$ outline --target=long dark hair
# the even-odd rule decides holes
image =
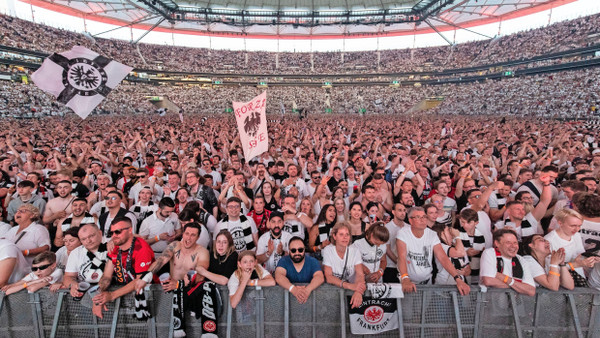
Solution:
[[[335,211],[335,207],[333,204],[329,203],[325,205],[324,205],[319,214],[315,223],[316,224],[327,223],[326,220],[326,214],[328,209],[330,208],[334,208]],[[336,217],[333,224],[335,224],[337,219],[337,210],[336,212]]]

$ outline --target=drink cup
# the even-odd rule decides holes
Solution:
[[[85,294],[90,287],[90,284],[86,282],[81,282],[79,283],[78,284],[78,292]],[[72,298],[76,301],[80,301],[81,300],[83,296],[79,297],[76,297]]]

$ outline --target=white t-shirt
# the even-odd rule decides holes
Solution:
[[[196,243],[208,249],[212,243],[212,239],[210,234],[206,227],[204,225],[200,225],[202,229],[200,235]]]
[[[76,248],[70,253],[65,270],[66,273],[78,273],[77,281],[82,282],[86,282],[95,284],[99,282],[103,274],[103,270],[92,270],[92,263],[87,255],[88,250],[83,245]],[[101,252],[98,251],[94,254],[99,261],[107,261],[107,251]]]
[[[433,250],[436,245],[441,244],[437,233],[428,228],[424,229],[424,233],[421,238],[417,238],[412,232],[410,227],[404,227],[398,231],[396,238],[402,241],[406,244],[406,248],[407,272],[412,282],[421,283],[430,281],[433,273],[433,257],[434,255]]]
[[[166,232],[171,236],[176,232],[174,231],[181,229],[181,225],[175,213],[173,213],[163,221],[158,218],[157,213],[154,213],[145,219],[140,226],[139,235],[143,237],[154,238],[154,237]],[[150,245],[154,252],[163,252],[169,244],[166,240],[160,240]]]
[[[491,220],[488,214],[484,211],[478,211],[478,223],[475,228],[484,236],[485,240],[485,248],[493,248],[493,236],[491,226]],[[472,208],[469,204],[466,208]]]
[[[511,228],[517,233],[519,243],[523,237],[527,237],[532,236],[536,234],[543,234],[543,230],[540,231],[539,224],[537,220],[532,213],[527,213],[521,222],[522,223],[518,226],[513,222],[509,219],[501,220],[497,221],[495,224],[496,229],[502,229],[506,227]],[[530,226],[524,228],[524,223],[528,222]]]
[[[56,268],[49,276],[53,279],[48,283],[50,284],[54,284],[60,281],[62,281],[63,274],[63,270],[61,269]],[[23,278],[24,283],[25,282],[30,282],[36,280],[40,278],[33,272],[31,272]]]
[[[488,277],[495,278],[497,271],[497,259],[494,247],[484,250],[481,258],[480,277]],[[517,255],[516,257],[520,262],[523,269],[523,275],[522,282],[535,287],[535,283],[532,276],[531,272],[521,256]],[[504,268],[502,273],[508,276],[512,277],[512,260],[508,258],[502,257],[504,264]]]
[[[294,237],[295,236],[299,237],[303,239],[305,238],[305,228],[303,224],[303,223],[298,220],[293,220],[289,219],[284,221],[283,229],[282,230],[289,233]],[[300,215],[304,215],[306,214],[300,213],[299,212],[299,217]]]
[[[49,233],[46,227],[36,223],[32,223],[22,231],[23,236],[21,237],[21,233],[17,233],[19,226],[14,226],[6,233],[5,238],[13,243],[15,243],[20,236],[20,238],[16,244],[20,251],[29,250],[45,246],[51,247],[51,245]],[[27,264],[31,266],[34,256],[25,257]]]
[[[333,276],[350,283],[354,283],[356,275],[355,272],[355,266],[363,263],[361,253],[355,247],[349,246],[345,252],[344,257],[340,258],[336,250],[336,248],[332,243],[322,250],[323,262],[323,266],[331,267]]]
[[[355,247],[361,254],[361,258],[364,264],[372,273],[378,271],[380,268],[381,259],[386,255],[387,245],[385,244],[377,246],[378,245],[372,245],[367,242],[366,238],[361,238],[353,243],[351,246]]]
[[[67,248],[66,246],[63,246],[56,251],[56,257],[57,269],[60,269],[64,271],[68,259]]]
[[[593,222],[588,220],[584,220],[581,227],[579,232],[583,241],[583,244],[585,251],[596,254],[600,254],[600,222]]]
[[[281,231],[281,234],[279,238],[273,239],[273,247],[274,249],[269,258],[263,265],[265,269],[271,273],[274,273],[275,270],[279,261],[283,256],[277,253],[277,248],[280,243],[282,243],[284,255],[290,251],[288,245],[290,240],[293,236],[287,232]],[[271,232],[269,231],[261,235],[258,241],[257,252],[256,251],[257,256],[266,253],[268,249],[268,243],[271,238]]]
[[[220,230],[227,229],[230,233],[233,239],[235,248],[238,253],[247,249],[247,244],[251,242],[251,238],[245,238],[248,237],[244,234],[244,230],[248,225],[251,230],[251,234],[247,235],[249,236],[258,232],[256,225],[254,221],[251,217],[246,217],[246,221],[242,225],[241,219],[234,221],[230,220],[224,221],[219,222],[216,227],[213,233],[213,241],[216,240],[216,237]]]
[[[398,231],[404,227],[410,227],[410,225],[402,221],[403,225],[402,227],[398,226],[393,220],[389,222],[384,226],[388,229],[389,235],[389,240],[387,244],[387,250],[391,251],[397,258],[396,236]],[[394,262],[386,255],[387,263],[386,268],[396,268],[398,265]]]
[[[4,222],[0,222],[0,238],[4,238],[5,234],[13,227],[9,224]]]
[[[8,283],[14,283],[22,279],[25,274],[31,271],[30,266],[26,260],[23,256],[20,249],[12,242],[9,240],[4,239],[0,239],[0,262],[6,259],[12,258],[16,258],[16,263],[14,267],[11,275],[8,280]]]
[[[230,296],[235,294],[239,286],[240,281],[239,280],[234,272],[229,279],[227,284]],[[270,275],[270,273],[264,269],[263,270],[262,277],[261,275],[260,279],[264,279],[266,277]]]
[[[523,257],[523,262],[524,260],[526,266],[525,268],[530,271],[536,287],[539,287],[539,283],[535,282],[535,278],[539,277],[539,276],[548,274],[549,269],[549,265],[547,263],[546,265],[546,269],[543,268],[532,256],[528,255],[524,256]]]
[[[582,238],[580,233],[577,233],[572,236],[570,240],[565,240],[559,237],[555,230],[547,234],[544,238],[550,243],[550,248],[552,252],[561,248],[564,248],[565,252],[565,262],[570,262],[574,261],[577,257],[585,251]],[[581,267],[575,269],[581,276],[585,276],[585,271]]]

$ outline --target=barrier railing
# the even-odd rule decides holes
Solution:
[[[522,296],[510,291],[495,289],[482,292],[475,286],[468,296],[459,296],[455,288],[447,287],[419,286],[418,291],[397,300],[400,328],[376,336],[381,337],[541,337],[600,337],[600,293],[591,289],[562,290],[555,293],[539,288],[535,297]],[[0,295],[0,337],[15,338],[52,337],[172,337],[172,294],[166,294],[156,285],[145,291],[153,317],[147,321],[139,321],[134,318],[133,296],[127,296],[110,303],[102,319],[96,318],[91,311],[91,300],[87,294],[79,303],[66,292],[52,293],[47,289],[31,294],[22,292],[8,296]],[[230,307],[227,288],[220,288],[223,301],[218,327],[220,337],[352,337],[345,296],[351,293],[326,285],[315,290],[305,304],[299,304],[294,297],[280,287],[248,288],[236,310]],[[188,315],[186,332],[190,338],[202,334],[201,322]]]

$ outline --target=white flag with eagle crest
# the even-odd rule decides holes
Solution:
[[[266,91],[247,102],[232,102],[233,108],[237,123],[245,159],[247,163],[253,158],[260,155],[268,150],[268,140],[266,114]]]
[[[38,88],[55,96],[57,100],[71,108],[76,114],[85,119],[92,111],[127,75],[133,68],[120,63],[81,46],[74,46],[71,50],[60,53],[55,53],[46,58],[40,68],[30,76]]]

